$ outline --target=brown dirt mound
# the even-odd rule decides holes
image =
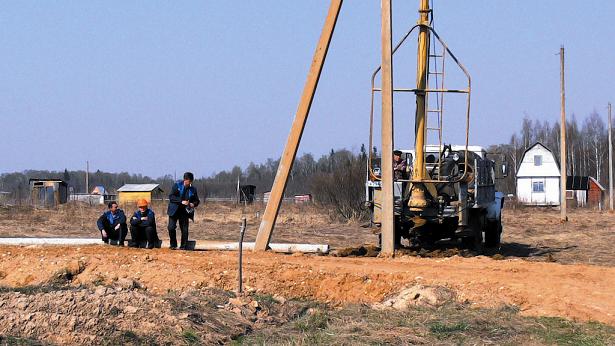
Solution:
[[[468,301],[477,306],[494,307],[504,304],[517,306],[524,315],[557,316],[583,320],[595,320],[615,325],[615,300],[611,299],[615,283],[615,268],[583,265],[562,265],[558,263],[532,262],[513,259],[496,261],[482,256],[467,258],[457,256],[441,258],[427,258],[407,257],[390,259],[380,258],[343,258],[297,255],[290,256],[268,253],[250,253],[244,255],[244,285],[249,291],[270,294],[280,294],[286,297],[306,298],[334,304],[357,303],[373,304],[399,292],[404,287],[415,284],[444,286],[456,291],[460,301]],[[46,283],[70,266],[77,268],[80,260],[86,266],[80,273],[71,277],[70,282],[73,286],[113,285],[123,279],[137,280],[143,288],[155,294],[205,287],[232,290],[237,286],[237,252],[190,252],[161,249],[150,251],[105,246],[71,247],[4,247],[0,249],[0,271],[7,275],[0,282],[0,286],[19,287]]]
[[[233,294],[218,290],[190,290],[179,295],[173,294],[162,296],[152,295],[139,289],[112,288],[100,286],[90,288],[68,289],[64,287],[42,286],[0,293],[0,335],[63,344],[99,345],[104,344],[222,344],[253,330],[282,324],[298,317],[307,310],[304,304],[296,302],[274,303],[266,299],[260,302],[249,296],[235,298]]]
[[[377,303],[373,305],[374,308],[379,309],[393,308],[393,309],[405,311],[412,306],[435,307],[443,305],[454,301],[456,297],[456,293],[448,288],[439,286],[433,286],[415,285],[404,289],[395,296],[381,303]]]

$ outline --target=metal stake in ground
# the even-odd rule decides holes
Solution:
[[[246,227],[246,218],[244,217],[243,216],[240,230],[239,249],[238,254],[239,252],[238,273],[238,293],[243,293],[242,276],[242,251],[244,235]]]

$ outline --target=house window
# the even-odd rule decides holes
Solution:
[[[534,166],[541,166],[542,164],[542,155],[534,155]]]
[[[537,182],[533,182],[533,192],[537,193],[538,192],[544,192],[544,183],[543,181],[539,181]]]

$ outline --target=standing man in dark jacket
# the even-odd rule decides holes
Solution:
[[[138,210],[135,212],[130,221],[131,225],[130,229],[131,237],[131,242],[129,242],[129,246],[134,247],[141,247],[143,246],[149,249],[153,249],[157,245],[158,241],[156,226],[155,214],[152,210],[148,208],[148,203],[146,199],[138,199],[137,204]]]
[[[102,237],[102,242],[123,246],[128,230],[126,222],[126,217],[123,211],[118,206],[117,202],[113,201],[108,203],[108,210],[101,215],[97,221],[97,225]]]
[[[196,188],[192,186],[194,175],[190,172],[186,172],[183,177],[183,181],[179,181],[175,183],[169,196],[169,203],[167,213],[169,217],[168,227],[170,242],[170,249],[175,250],[177,247],[176,230],[178,221],[181,231],[181,240],[180,249],[185,251],[188,239],[188,233],[189,219],[194,219],[194,209],[200,204]]]

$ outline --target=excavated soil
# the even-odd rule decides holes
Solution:
[[[231,293],[213,289],[187,290],[181,294],[153,295],[136,286],[134,281],[128,280],[129,285],[120,283],[112,287],[99,286],[74,288],[46,286],[0,293],[0,336],[26,337],[29,342],[38,344],[40,339],[49,344],[109,345],[130,344],[218,344],[227,343],[241,335],[261,328],[281,325],[307,312],[305,304],[290,302],[283,304],[271,304],[274,302],[259,302],[250,296],[236,297]]]
[[[327,212],[313,206],[292,206],[283,207],[273,238],[275,242],[328,243],[334,249],[330,256],[292,255],[248,252],[244,254],[244,286],[249,295],[237,300],[231,292],[237,288],[237,252],[148,250],[106,246],[0,246],[0,344],[11,343],[12,336],[57,344],[210,344],[225,343],[256,329],[287,324],[310,309],[292,299],[302,299],[340,308],[358,304],[370,307],[405,307],[439,300],[431,293],[444,292],[446,298],[471,307],[518,309],[523,316],[556,316],[583,322],[596,320],[615,327],[615,250],[615,214],[593,210],[571,209],[568,223],[559,222],[559,210],[509,207],[504,213],[504,231],[502,247],[484,256],[477,256],[468,251],[446,246],[430,250],[404,249],[394,258],[379,258],[374,232],[357,222],[335,222]],[[0,237],[94,237],[98,234],[94,225],[101,208],[67,204],[55,210],[36,210],[25,207],[0,207]],[[196,239],[237,240],[241,216],[248,219],[247,242],[254,239],[263,205],[240,208],[230,205],[206,203],[191,226],[191,238]],[[164,205],[156,205],[160,238],[166,241]],[[257,296],[280,298],[280,311],[250,299]]]
[[[245,253],[244,284],[249,292],[281,295],[285,297],[306,298],[337,305],[348,303],[378,303],[400,292],[403,288],[417,284],[447,287],[455,292],[459,301],[467,301],[478,307],[493,307],[505,304],[517,306],[523,315],[538,316],[558,316],[583,321],[593,320],[615,325],[615,302],[612,298],[615,285],[615,268],[599,266],[532,262],[515,259],[498,261],[482,256],[467,258],[456,256],[437,259],[409,257],[395,258],[350,258],[262,253]],[[212,288],[232,290],[237,286],[237,252],[183,252],[164,249],[150,251],[101,245],[82,247],[0,247],[0,286],[19,287],[49,283],[68,278],[73,286],[113,285],[124,280],[132,280],[148,292],[159,295],[194,288]]]

